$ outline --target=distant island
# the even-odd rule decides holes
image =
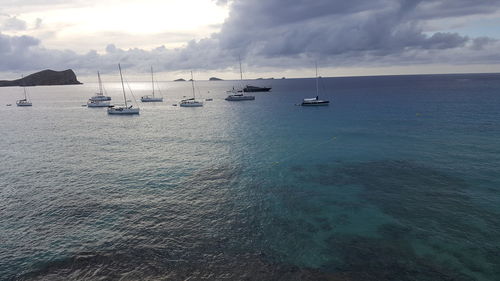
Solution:
[[[14,80],[0,80],[0,87],[17,86],[36,86],[59,85],[68,85],[83,84],[78,81],[76,76],[72,69],[62,71],[45,70],[31,74],[23,78],[18,79]]]
[[[212,77],[208,79],[210,80],[208,81],[221,81],[224,80],[216,77]]]
[[[187,81],[185,79],[181,78],[177,79],[173,81],[176,82]]]

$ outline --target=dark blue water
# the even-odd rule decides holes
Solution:
[[[262,80],[255,83],[274,86],[271,93],[255,93],[256,101],[233,103],[224,101],[225,91],[234,86],[231,81],[197,83],[198,96],[215,99],[201,108],[178,108],[171,105],[190,93],[190,83],[162,83],[164,104],[141,104],[141,116],[108,116],[104,110],[81,107],[97,87],[93,85],[27,88],[34,106],[30,108],[5,107],[23,95],[20,88],[0,88],[0,263],[0,279],[41,280],[140,280],[222,280],[500,280],[500,74],[477,75],[448,75],[336,78],[321,79],[321,97],[331,99],[331,106],[318,108],[295,107],[303,97],[315,97],[315,79]],[[149,93],[149,83],[130,83],[136,97]],[[121,101],[120,84],[105,84],[115,103]]]

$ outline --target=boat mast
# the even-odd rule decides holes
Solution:
[[[121,68],[120,64],[117,66],[119,66],[119,70],[120,74],[122,87],[125,104],[125,107],[128,107],[126,97],[124,85],[123,80]]]
[[[102,83],[99,71],[96,73],[98,73],[98,77],[99,89],[99,94],[102,95],[103,95]]]
[[[153,93],[152,91],[153,98],[154,96],[154,81],[153,72],[153,68],[151,65],[151,71],[152,85]]]
[[[319,96],[319,92],[318,77],[318,73],[317,62],[315,62],[316,74],[316,92],[317,96]]]
[[[191,79],[192,85],[193,99],[195,99],[195,90],[194,83],[193,74],[191,70]]]
[[[239,61],[240,75],[240,80],[242,81],[243,80],[242,77],[242,69],[241,60],[241,56],[239,56]]]
[[[22,77],[23,83],[22,83],[23,85],[24,97],[27,102],[27,95],[26,88],[24,80],[24,75],[22,75]]]

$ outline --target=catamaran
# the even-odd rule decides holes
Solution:
[[[320,100],[319,97],[319,81],[317,65],[316,63],[316,97],[314,98],[304,98],[301,104],[303,106],[320,106],[329,105],[329,101],[327,100]]]
[[[245,95],[244,96],[243,92],[235,90],[234,87],[233,88],[231,91],[227,91],[227,93],[231,93],[225,99],[225,100],[230,101],[238,101],[251,100],[255,100],[255,96]]]
[[[88,100],[91,101],[110,101],[111,99],[111,97],[103,95],[103,88],[101,79],[99,71],[97,72],[98,76],[99,88],[99,92],[97,93]],[[101,105],[104,106],[109,106],[109,102],[107,105]]]
[[[126,96],[123,79],[120,63],[119,65],[118,63],[121,80],[122,87],[125,106],[109,106],[107,110],[108,114],[113,114],[128,115],[139,114],[139,109],[138,107],[134,108],[133,105],[128,106]]]
[[[111,106],[110,101],[104,100],[101,101],[97,100],[98,101],[90,99],[87,102],[87,107],[91,108],[92,107],[107,107]]]
[[[191,76],[192,88],[193,98],[186,99],[182,100],[181,101],[179,104],[181,107],[202,107],[204,102],[196,100],[195,93],[194,83],[193,74],[191,70]]]
[[[141,97],[141,102],[163,102],[163,97],[155,97],[154,77],[153,71],[153,68],[151,65],[151,72],[152,90],[152,95],[148,95]]]
[[[23,87],[24,95],[24,99],[17,100],[16,103],[17,106],[32,106],[31,100],[30,102],[29,99],[28,101],[26,88],[23,80]]]

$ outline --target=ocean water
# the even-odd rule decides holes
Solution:
[[[197,96],[212,99],[202,108],[180,108],[171,105],[191,93],[189,82],[160,83],[165,103],[140,104],[140,116],[107,116],[105,109],[81,107],[97,88],[95,84],[27,88],[34,107],[17,108],[14,101],[23,95],[20,87],[0,88],[0,280],[418,280],[500,280],[500,75],[495,74],[322,78],[320,97],[332,100],[330,106],[317,108],[295,106],[303,97],[315,97],[315,79],[259,80],[251,83],[274,87],[270,93],[255,93],[256,101],[230,102],[223,100],[226,91],[239,82],[197,82]],[[120,83],[109,83],[105,86],[116,104],[122,101]],[[130,86],[136,98],[150,92],[149,83],[132,82]]]

